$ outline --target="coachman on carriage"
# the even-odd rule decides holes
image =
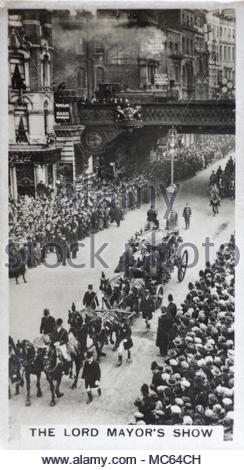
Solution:
[[[115,271],[118,275],[110,280],[105,277],[104,272],[102,275],[100,288],[103,293],[103,302],[109,309],[115,305],[121,308],[138,313],[138,306],[145,293],[145,289],[149,290],[150,294],[154,298],[155,310],[161,306],[163,295],[163,285],[167,283],[171,277],[171,274],[176,266],[178,270],[178,281],[180,282],[184,279],[188,261],[188,253],[185,249],[181,255],[180,245],[182,240],[177,229],[171,230],[163,230],[159,229],[142,232],[137,232],[134,237],[130,240],[125,251],[120,258],[118,265]]]

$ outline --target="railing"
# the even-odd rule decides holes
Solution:
[[[209,101],[185,101],[161,103],[156,104],[154,103],[142,104],[142,121],[143,125],[158,125],[169,126],[174,125],[182,128],[191,127],[192,129],[201,127],[210,129],[211,133],[211,128],[215,129],[219,127],[220,132],[234,133],[235,129],[235,101]],[[124,121],[116,122],[116,107],[111,104],[86,104],[84,105],[78,105],[78,112],[81,124],[92,126],[107,125],[112,125],[117,127],[121,127]]]

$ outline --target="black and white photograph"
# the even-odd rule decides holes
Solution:
[[[8,9],[8,241],[7,252],[9,283],[9,340],[8,373],[9,446],[14,449],[27,449],[22,428],[41,429],[50,425],[72,427],[69,431],[105,425],[113,429],[132,429],[134,433],[148,429],[185,431],[195,438],[203,436],[211,428],[220,430],[222,445],[232,441],[235,429],[235,269],[240,259],[240,252],[235,241],[236,144],[235,139],[236,79],[236,10],[220,3],[213,9],[194,8],[152,9],[133,8],[72,7],[67,2],[56,9],[37,7]]]

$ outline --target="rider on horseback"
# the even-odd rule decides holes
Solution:
[[[57,348],[58,354],[58,359],[61,364],[62,361],[70,363],[72,359],[70,354],[67,348],[67,344],[69,340],[68,338],[68,334],[66,329],[62,327],[63,321],[60,317],[56,322],[56,329],[53,336],[53,345]]]

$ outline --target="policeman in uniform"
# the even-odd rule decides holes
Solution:
[[[190,220],[192,213],[192,211],[189,205],[189,203],[186,203],[186,205],[183,211],[183,215],[182,215],[185,221],[185,229],[189,229],[190,224]]]

